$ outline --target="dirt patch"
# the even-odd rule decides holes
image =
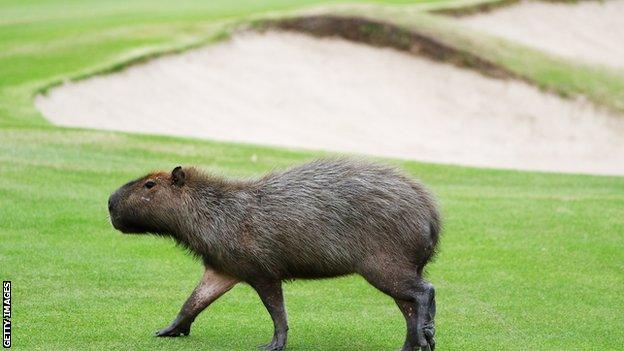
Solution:
[[[609,0],[605,1],[584,1],[576,3],[565,2],[523,1],[506,1],[492,5],[509,3],[513,4],[486,12],[458,18],[461,23],[476,29],[573,60],[603,65],[620,69],[624,68],[624,0]]]
[[[318,38],[290,32],[239,33],[232,40],[182,54],[161,58],[106,76],[99,76],[51,89],[47,96],[39,96],[35,103],[45,116],[58,125],[73,126],[184,136],[405,158],[425,161],[505,168],[624,175],[624,119],[595,109],[590,103],[566,99],[546,93],[522,81],[489,77],[474,71],[412,55],[389,48],[378,48],[337,38]]]
[[[311,16],[262,22],[257,29],[263,30],[270,29],[276,29],[307,33],[317,37],[337,37],[378,47],[389,47],[412,54],[429,58],[439,62],[449,63],[459,67],[471,68],[488,76],[500,78],[521,78],[503,67],[466,51],[461,51],[436,39],[387,23],[380,22],[369,19],[338,16],[323,15],[321,16]]]
[[[452,7],[433,10],[432,12],[456,17],[460,17],[489,12],[505,7],[522,2],[524,0],[494,0],[496,1],[483,2],[479,2],[465,6]],[[576,3],[579,1],[600,1],[598,0],[535,0],[540,1],[556,3]]]

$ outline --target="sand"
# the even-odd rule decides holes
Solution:
[[[468,26],[548,52],[571,59],[618,68],[624,68],[624,0],[607,0],[602,2],[598,1],[583,1],[576,3],[559,3],[540,1],[525,1],[489,12],[459,18],[458,20]]]
[[[317,39],[302,34],[270,32],[265,34],[248,33],[235,36],[232,40],[182,54],[160,58],[110,75],[100,76],[54,88],[45,96],[36,97],[36,105],[43,115],[57,125],[183,136],[394,157],[443,163],[503,168],[624,175],[624,118],[599,111],[586,102],[561,98],[519,81],[488,78],[476,72],[387,49],[381,49],[333,38]]]

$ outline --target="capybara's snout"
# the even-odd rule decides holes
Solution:
[[[125,232],[124,227],[121,223],[119,207],[120,197],[119,190],[110,195],[108,202],[108,209],[111,223],[115,229]]]
[[[108,200],[108,210],[111,216],[112,216],[115,209],[119,201],[119,196],[118,191],[117,191],[112,194],[111,195]]]
[[[152,226],[153,221],[146,217],[146,214],[153,217],[150,211],[145,208],[148,204],[148,202],[154,199],[153,193],[147,192],[155,186],[137,186],[138,182],[134,181],[121,187],[111,194],[108,200],[108,210],[111,223],[115,229],[123,233],[144,233],[158,229]],[[151,206],[152,210],[159,206]]]

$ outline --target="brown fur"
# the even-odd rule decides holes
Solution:
[[[409,331],[404,350],[435,347],[433,339],[435,306],[433,286],[422,279],[423,268],[434,256],[440,232],[440,217],[435,200],[423,185],[392,168],[370,163],[340,159],[317,161],[253,180],[230,180],[206,174],[194,168],[176,168],[171,173],[155,172],[124,185],[108,199],[112,224],[123,233],[151,233],[170,236],[202,259],[207,269],[232,281],[244,281],[256,289],[274,319],[276,333],[267,349],[278,350],[285,346],[287,325],[281,294],[281,281],[300,278],[323,278],[355,273],[359,274],[380,290],[394,298],[406,317]],[[163,335],[173,336],[190,330],[190,323],[174,322]],[[177,321],[192,321],[196,312],[182,312]],[[187,302],[204,307],[205,301]]]

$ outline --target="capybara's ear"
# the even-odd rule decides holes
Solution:
[[[171,174],[172,184],[181,187],[185,184],[185,174],[181,166],[176,166],[173,170]]]

